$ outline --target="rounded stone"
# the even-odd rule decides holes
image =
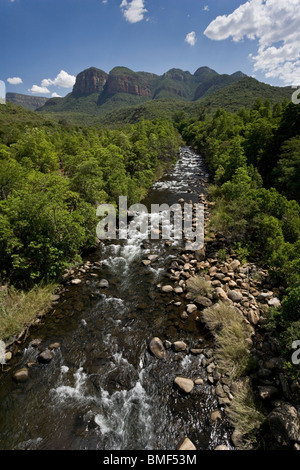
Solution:
[[[18,382],[24,382],[28,380],[29,376],[29,372],[27,368],[25,367],[16,371],[13,376],[14,380]]]
[[[175,378],[174,383],[176,385],[178,389],[186,394],[190,393],[193,390],[194,386],[194,382],[190,379],[178,376],[178,377]]]
[[[163,359],[164,357],[165,352],[165,348],[162,342],[159,337],[155,337],[150,341],[149,348],[150,350],[155,357],[159,359]]]

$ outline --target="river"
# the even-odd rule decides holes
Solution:
[[[174,294],[162,294],[156,285],[170,283],[168,268],[181,251],[180,240],[167,245],[164,240],[144,241],[137,237],[129,240],[103,242],[85,261],[90,263],[90,269],[82,269],[82,282],[77,285],[68,284],[54,308],[43,319],[40,325],[32,327],[29,335],[10,365],[10,370],[0,375],[0,449],[37,449],[46,450],[63,449],[132,450],[175,450],[183,436],[189,437],[199,451],[213,449],[220,444],[230,445],[226,423],[222,421],[210,422],[210,412],[218,408],[212,386],[207,382],[201,363],[203,356],[167,350],[163,361],[150,354],[148,346],[152,337],[157,336],[163,341],[185,340],[189,348],[204,347],[206,339],[205,334],[193,319],[182,320],[180,316],[184,309],[184,294],[177,296],[175,301],[183,304],[174,306]],[[200,192],[204,192],[207,178],[203,158],[188,148],[182,148],[178,162],[154,185],[143,203],[148,207],[155,203],[174,204],[181,198],[196,203]],[[36,361],[39,351],[30,344],[36,338],[40,338],[43,349],[57,341],[61,345],[53,350],[54,356],[50,363],[42,364]],[[203,384],[196,385],[190,394],[184,395],[175,388],[173,382],[178,374],[194,379],[203,377]],[[24,384],[13,381],[13,372],[31,362],[28,379]],[[151,254],[158,255],[157,260],[145,267],[141,261]],[[109,280],[108,289],[99,288],[99,279]]]

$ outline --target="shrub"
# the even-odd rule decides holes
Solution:
[[[234,307],[221,302],[213,306],[206,308],[202,314],[202,320],[210,331],[214,336],[216,340],[216,348],[215,355],[220,371],[227,374],[232,378],[239,377],[246,373],[251,366],[251,359],[248,342],[249,337],[252,331],[251,327],[246,323],[241,313]]]
[[[210,281],[208,281],[202,277],[200,276],[193,276],[187,280],[187,286],[188,294],[189,292],[191,298],[195,298],[200,295],[203,296],[212,297],[213,288],[212,287]]]
[[[31,290],[27,292],[21,291],[13,287],[2,288],[0,292],[0,339],[4,341],[9,339],[11,336],[18,335],[22,330],[30,325],[38,315],[46,311],[51,307],[52,295],[57,285],[49,284],[46,286],[36,286]]]
[[[253,446],[256,440],[257,434],[265,419],[256,402],[255,397],[248,383],[244,381],[235,394],[230,406],[226,408],[227,415],[231,423],[238,432],[242,434],[242,447],[246,449]]]

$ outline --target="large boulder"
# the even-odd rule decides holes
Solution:
[[[243,298],[243,294],[240,291],[236,290],[230,290],[227,294],[228,298],[232,300],[233,302],[237,303],[241,302]]]
[[[300,419],[299,415],[297,411],[291,404],[285,402],[281,402],[279,406],[273,409],[269,414],[266,419],[266,421],[275,439],[279,444],[284,446],[288,446],[299,440],[300,426]]]
[[[193,380],[179,376],[175,378],[174,383],[178,389],[182,392],[186,394],[188,394],[193,390],[194,384]]]
[[[159,337],[155,337],[150,341],[149,348],[150,350],[155,357],[159,359],[163,359],[165,354],[165,348],[162,342]]]

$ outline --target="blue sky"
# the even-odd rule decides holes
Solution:
[[[300,84],[300,55],[299,51],[300,37],[300,0],[174,0],[0,0],[0,38],[1,52],[0,79],[5,82],[7,91],[44,96],[64,96],[71,91],[76,74],[92,65],[108,72],[115,66],[125,66],[135,71],[146,71],[161,75],[173,67],[194,72],[199,66],[209,66],[218,72],[231,74],[239,70],[266,83],[282,86]]]

